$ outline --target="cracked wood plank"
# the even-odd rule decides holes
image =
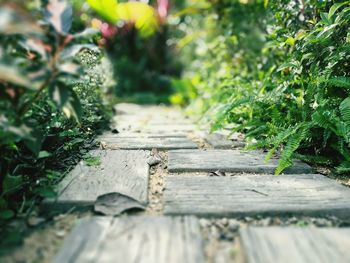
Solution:
[[[168,168],[169,172],[214,172],[218,170],[222,172],[249,173],[262,173],[273,174],[277,166],[278,159],[271,159],[267,164],[265,161],[265,154],[258,152],[242,152],[238,150],[173,150],[169,152],[169,161]],[[313,171],[310,166],[297,160],[292,167],[287,168],[284,172],[289,174],[306,173],[312,173]]]
[[[99,166],[87,166],[84,161],[80,162],[58,185],[58,196],[56,200],[47,200],[43,203],[44,209],[47,205],[49,209],[51,205],[63,208],[69,208],[73,206],[90,206],[94,204],[98,196],[110,193],[119,193],[133,198],[143,204],[147,204],[147,195],[149,172],[149,166],[146,162],[150,155],[150,151],[129,151],[125,150],[109,151],[96,150],[89,153],[100,160]]]
[[[350,216],[350,189],[324,176],[307,174],[308,175],[285,175],[276,177],[272,175],[245,175],[229,177],[187,176],[170,176],[165,178],[164,207],[166,214],[191,214],[203,216],[245,216],[268,215],[284,215],[288,214],[297,215],[336,215],[340,217]]]
[[[204,262],[203,245],[199,224],[197,219],[193,217],[134,216],[130,217],[111,218],[109,217],[94,217],[79,223],[65,241],[63,246],[53,262],[57,263],[66,262],[84,263],[87,262],[115,262],[132,263],[136,262],[151,263],[199,263]]]
[[[325,263],[333,262],[342,263],[346,263],[350,262],[350,228],[301,228],[289,227],[285,228],[279,227],[249,227],[240,231],[240,241],[242,250],[244,254],[244,262],[251,263],[273,263],[277,262],[290,263],[308,263],[312,262]]]

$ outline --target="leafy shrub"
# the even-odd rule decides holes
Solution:
[[[298,1],[243,1],[225,0],[217,2],[205,3],[198,7],[193,6],[191,13],[183,12],[187,16],[191,16],[196,23],[185,23],[186,32],[192,31],[193,41],[184,48],[196,51],[189,75],[193,77],[199,72],[196,78],[201,80],[197,87],[199,96],[196,102],[207,121],[211,121],[213,130],[225,127],[235,127],[231,130],[245,132],[252,148],[261,147],[270,149],[267,160],[277,153],[281,157],[275,174],[278,174],[291,165],[294,156],[312,163],[336,166],[337,173],[350,172],[349,125],[349,85],[350,81],[348,60],[350,56],[348,27],[350,20],[350,12],[349,1],[316,1],[312,0]],[[206,16],[195,14],[199,11]]]
[[[89,42],[94,31],[89,30],[78,34],[69,34],[72,15],[71,8],[65,1],[51,0],[44,11],[44,23],[40,26],[22,10],[22,16],[17,15],[20,7],[16,9],[4,6],[0,10],[0,16],[6,18],[0,27],[1,58],[0,69],[0,148],[0,186],[1,190],[0,203],[0,222],[13,217],[16,212],[18,216],[28,216],[34,204],[33,199],[51,196],[55,195],[54,186],[64,173],[80,159],[87,154],[87,149],[93,145],[93,136],[108,123],[109,115],[108,107],[103,96],[107,83],[101,65],[102,61],[102,55],[96,46]]]

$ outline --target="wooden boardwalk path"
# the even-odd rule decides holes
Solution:
[[[59,184],[59,195],[57,199],[43,201],[43,209],[70,209],[74,207],[95,210],[94,215],[80,221],[66,239],[53,261],[59,263],[64,262],[177,263],[236,262],[259,263],[286,262],[350,262],[350,228],[328,227],[317,227],[317,222],[329,222],[327,218],[343,220],[350,217],[350,189],[322,175],[317,174],[309,165],[298,161],[281,176],[272,176],[278,160],[274,159],[266,163],[262,152],[244,152],[241,148],[245,144],[238,138],[228,138],[225,131],[209,134],[184,117],[179,109],[162,106],[144,106],[123,103],[115,106],[115,115],[112,130],[98,137],[99,149],[91,151],[91,156],[97,159],[97,165],[91,165],[83,161]],[[309,226],[302,225],[303,219],[316,223]],[[141,208],[136,213],[134,208]]]

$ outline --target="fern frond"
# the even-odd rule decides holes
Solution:
[[[309,163],[313,164],[326,165],[328,166],[333,164],[333,161],[328,157],[317,155],[305,155],[296,153],[292,156],[295,158],[303,161]]]
[[[340,105],[339,108],[341,115],[341,116],[345,123],[350,125],[350,98],[347,98],[343,100]]]
[[[342,162],[339,166],[336,167],[336,172],[340,174],[346,173],[350,173],[350,161],[346,161]]]
[[[339,77],[334,77],[327,80],[325,82],[328,86],[332,86],[342,88],[350,89],[350,79],[349,77],[341,76],[337,76]]]
[[[285,147],[282,152],[281,156],[276,169],[275,171],[275,175],[279,175],[282,171],[293,164],[292,157],[295,151],[299,148],[300,144],[306,137],[308,133],[308,128],[307,126],[303,126],[302,128],[298,130],[295,134],[291,135]]]

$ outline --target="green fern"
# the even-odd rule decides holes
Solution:
[[[304,126],[301,128],[292,135],[290,136],[284,149],[283,150],[276,169],[275,171],[275,175],[279,175],[282,171],[293,164],[292,157],[294,153],[299,147],[301,143],[307,136],[308,132],[308,126]]]
[[[270,142],[274,145],[273,146],[268,152],[265,157],[265,161],[268,162],[275,153],[278,148],[279,147],[280,147],[282,143],[286,142],[288,138],[292,136],[299,127],[299,126],[295,127],[290,127],[285,130],[281,132],[276,136],[272,138],[271,138]]]
[[[336,172],[340,174],[349,173],[350,173],[350,161],[346,161],[342,162],[339,166],[336,167]]]
[[[348,124],[350,125],[350,97],[349,97],[342,101],[339,107],[340,112],[343,120]]]
[[[327,80],[324,82],[329,86],[331,86],[343,88],[350,89],[350,79],[349,77],[339,76],[338,77],[334,77]]]

